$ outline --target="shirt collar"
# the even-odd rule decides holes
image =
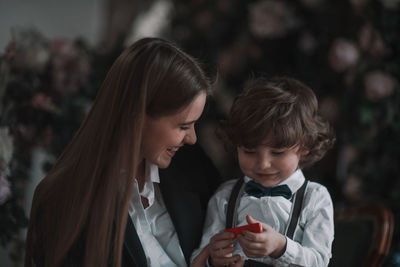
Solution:
[[[295,172],[286,179],[277,185],[284,185],[284,184],[288,185],[288,186],[293,193],[294,193],[301,187],[304,182],[305,178],[301,169],[297,169]],[[247,176],[244,177],[244,182],[246,183],[253,179]]]
[[[144,184],[143,189],[139,194],[144,197],[148,199],[150,207],[154,202],[155,195],[154,191],[155,191],[153,182],[154,183],[160,183],[160,179],[157,165],[146,161],[145,170],[145,180]],[[136,185],[137,184],[137,180],[135,180]]]

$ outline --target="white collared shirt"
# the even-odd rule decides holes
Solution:
[[[317,266],[315,267],[327,266],[331,255],[331,247],[334,235],[333,212],[333,204],[329,193],[325,187],[315,182],[309,182],[307,186],[303,202],[303,206],[294,235],[293,240],[287,238],[287,245],[285,253],[277,260],[267,256],[263,258],[253,259],[275,266],[289,266],[289,264],[295,264],[310,267]],[[289,222],[289,218],[293,202],[281,196],[272,197],[268,196],[257,198],[244,193],[237,211],[238,217],[237,226],[239,226],[247,224],[246,215],[250,215],[255,219],[269,225],[276,231],[284,235]],[[221,185],[213,197],[209,201],[206,219],[200,248],[193,252],[192,259],[200,252],[202,248],[208,244],[211,237],[217,233],[221,232],[225,229],[226,215],[229,197],[233,187],[237,180],[230,180]],[[288,178],[279,184],[287,184],[293,193],[297,191],[301,186],[305,179],[301,170],[297,170]],[[234,254],[239,254],[245,256],[239,244],[236,241]],[[252,179],[245,176],[245,183]]]
[[[187,266],[184,256],[179,243],[178,237],[169,214],[166,209],[161,193],[158,186],[160,180],[157,166],[146,162],[145,184],[142,192],[139,192],[139,188],[136,178],[134,182],[134,190],[129,209],[129,213],[146,255],[148,266],[155,267],[164,267]],[[148,199],[149,205],[145,210],[143,206],[140,195]]]

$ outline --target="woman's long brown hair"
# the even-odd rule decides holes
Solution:
[[[117,59],[111,68],[104,81],[89,113],[79,129],[52,169],[36,189],[32,205],[26,245],[25,267],[38,265],[57,267],[64,263],[72,248],[78,245],[82,247],[82,261],[79,266],[92,267],[121,266],[121,256],[129,203],[132,195],[133,181],[139,161],[139,154],[144,120],[146,115],[154,117],[172,114],[190,103],[200,92],[209,90],[210,84],[195,60],[167,41],[156,38],[143,38],[127,48]]]

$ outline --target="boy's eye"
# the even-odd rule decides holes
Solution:
[[[189,128],[189,126],[180,126],[180,129],[183,130],[188,130]]]
[[[243,152],[247,154],[254,154],[255,152],[255,150],[254,149],[250,149],[244,148],[242,147]]]
[[[280,155],[284,154],[285,151],[283,150],[281,151],[271,151],[271,154],[274,155]]]

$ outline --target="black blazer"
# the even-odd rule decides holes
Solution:
[[[197,248],[200,243],[207,205],[209,199],[216,189],[222,180],[217,170],[209,158],[198,144],[184,147],[179,150],[173,159],[170,166],[166,169],[160,169],[160,187],[165,204],[174,224],[184,256],[188,265],[192,251]],[[140,267],[147,266],[146,259],[141,243],[130,218],[128,220],[125,235],[123,254],[123,266],[126,267],[136,266]]]
[[[179,241],[188,265],[192,251],[199,245],[208,201],[211,196],[221,181],[220,175],[217,170],[202,149],[197,145],[184,147],[175,155],[175,157],[168,168],[160,171],[160,187],[166,207],[171,217],[178,235]],[[143,248],[129,215],[125,235],[123,251],[123,267],[146,267],[147,263]],[[82,266],[83,262],[85,242],[85,230],[71,248],[62,264],[63,267],[75,267]],[[37,248],[33,255],[36,266],[44,266],[45,260],[40,252],[40,248]]]

